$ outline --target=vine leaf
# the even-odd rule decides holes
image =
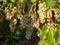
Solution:
[[[45,0],[46,5],[49,7],[54,7],[55,5],[55,1],[53,0]]]
[[[34,3],[38,0],[29,0],[33,3]]]
[[[57,0],[58,3],[60,3],[60,0]]]
[[[1,3],[3,0],[0,0]]]
[[[15,3],[15,0],[9,0],[13,3]]]

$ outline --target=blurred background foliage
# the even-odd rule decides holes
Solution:
[[[0,0],[0,35],[3,35],[3,39],[4,38],[6,42],[10,44],[16,40],[21,40],[25,39],[25,38],[29,40],[30,39],[36,36],[38,36],[40,39],[38,43],[36,44],[39,45],[60,45],[60,0]],[[37,30],[36,34],[35,32],[34,34],[35,30]]]

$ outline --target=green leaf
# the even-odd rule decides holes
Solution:
[[[60,35],[60,25],[58,25],[57,27],[57,31],[59,32]]]
[[[30,2],[34,3],[38,0],[30,0]]]
[[[13,34],[13,38],[18,39],[19,39],[21,34],[23,34],[18,30]]]
[[[39,45],[46,45],[46,41],[44,40],[40,40],[38,44]]]
[[[43,25],[42,28],[42,30],[47,30],[48,26],[47,28],[47,25]]]
[[[23,32],[24,34],[23,30],[17,29],[15,33],[13,35],[14,40],[15,39],[19,39],[24,38],[23,35],[24,37]]]
[[[28,1],[26,0],[22,0],[22,3],[26,3]]]
[[[60,22],[60,18],[57,18],[56,21],[59,22]]]
[[[4,0],[3,3],[5,5],[9,2],[6,0]]]
[[[8,3],[7,6],[11,8],[13,5],[12,3]]]
[[[49,7],[54,7],[55,5],[55,1],[53,0],[45,0],[46,5]]]
[[[0,0],[1,3],[3,0]]]
[[[60,0],[57,0],[58,3],[60,3]]]
[[[10,0],[10,2],[15,3],[15,0]]]

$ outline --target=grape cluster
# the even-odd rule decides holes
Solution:
[[[39,14],[39,19],[41,24],[42,23],[42,24],[45,23],[47,21],[50,26],[50,23],[52,23],[54,25],[54,22],[52,21],[53,19],[51,19],[55,17],[55,19],[59,18],[60,17],[60,14],[58,13],[58,11],[59,10],[58,7],[48,7],[46,5],[45,2],[39,2],[38,6],[39,6],[38,14]],[[55,16],[53,17],[53,15]],[[59,16],[58,15],[59,15]],[[56,21],[56,20],[55,21]]]

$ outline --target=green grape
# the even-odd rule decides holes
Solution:
[[[45,0],[46,5],[49,7],[54,7],[55,5],[55,1],[53,0]]]

